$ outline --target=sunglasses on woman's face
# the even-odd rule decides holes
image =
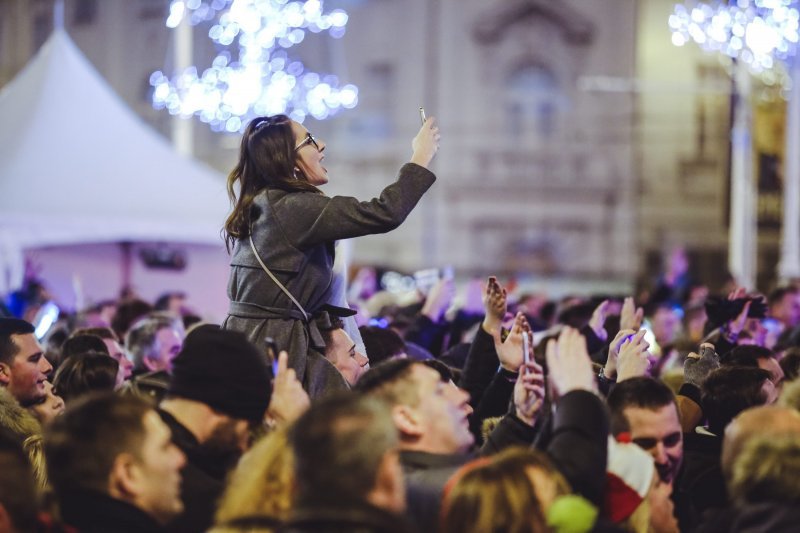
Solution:
[[[297,151],[307,144],[313,145],[317,151],[320,151],[319,145],[317,141],[313,135],[309,132],[307,132],[305,139],[301,142],[295,147],[295,151]]]

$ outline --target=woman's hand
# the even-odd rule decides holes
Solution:
[[[413,153],[411,158],[411,162],[427,168],[438,150],[440,137],[439,130],[434,117],[429,117],[422,126],[417,135],[412,141],[412,145]]]

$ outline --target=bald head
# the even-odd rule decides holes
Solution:
[[[729,480],[732,473],[733,464],[747,443],[755,437],[770,437],[800,436],[800,413],[792,408],[774,405],[754,407],[744,411],[735,418],[727,427],[725,431],[722,454],[722,467],[725,477]]]

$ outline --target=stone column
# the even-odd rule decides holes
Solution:
[[[787,108],[786,117],[785,151],[783,169],[783,217],[781,247],[781,254],[778,269],[778,275],[782,282],[787,282],[793,279],[800,278],[800,61],[795,57],[790,65],[792,85]]]
[[[750,98],[751,90],[751,79],[745,63],[737,61],[734,67],[734,83],[735,87],[733,121],[731,136],[732,147],[731,154],[731,209],[729,235],[729,268],[739,285],[751,290],[755,289],[757,249],[756,189],[753,177],[753,159],[751,134],[752,122]]]
[[[174,60],[175,72],[179,74],[192,65],[193,53],[193,28],[190,23],[190,13],[185,13],[184,18],[174,30]],[[194,140],[193,131],[193,118],[174,115],[172,121],[172,136],[173,144],[177,152],[188,157],[193,157]]]

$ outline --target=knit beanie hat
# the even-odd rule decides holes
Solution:
[[[220,412],[235,418],[257,423],[262,421],[271,397],[271,374],[264,355],[241,333],[222,329],[214,325],[203,325],[188,334],[181,350],[173,362],[172,378],[168,394],[203,403]]]
[[[607,472],[606,477],[607,484],[606,489],[605,514],[611,521],[617,523],[626,519],[636,510],[646,497],[650,490],[655,470],[653,459],[648,453],[635,444],[618,442],[609,437]]]

